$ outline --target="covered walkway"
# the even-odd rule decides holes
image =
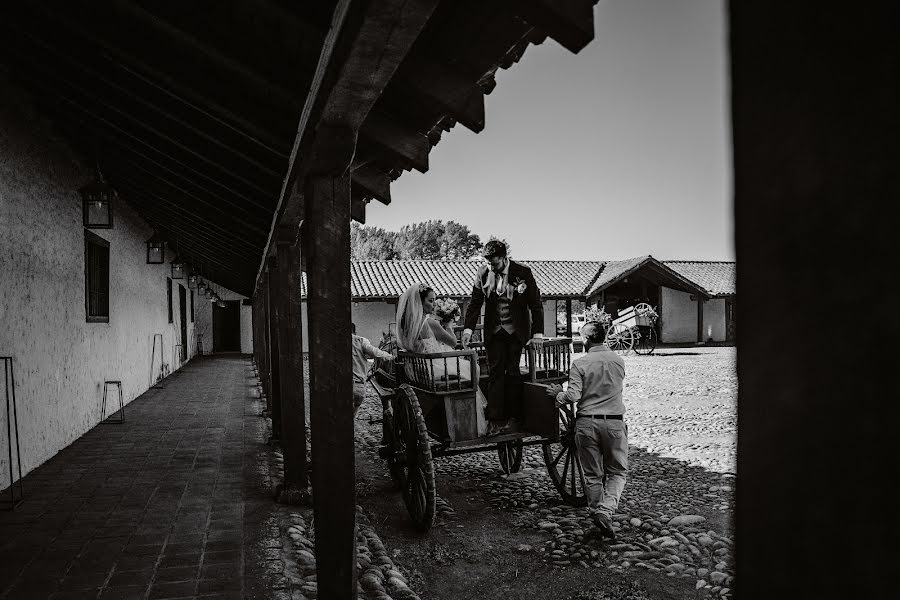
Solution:
[[[0,598],[291,598],[285,569],[290,570],[290,544],[281,537],[290,524],[292,510],[271,501],[272,479],[280,475],[275,453],[264,443],[270,434],[268,420],[260,417],[261,407],[252,365],[245,356],[198,357],[165,381],[163,389],[151,389],[127,406],[124,425],[101,424],[24,478],[26,501],[13,512],[0,512]]]

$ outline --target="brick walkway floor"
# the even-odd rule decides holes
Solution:
[[[259,417],[261,407],[249,358],[222,356],[197,358],[164,382],[164,389],[152,389],[125,407],[126,419],[123,425],[100,424],[24,479],[26,502],[13,512],[0,511],[0,595],[1,599],[126,598],[291,598],[284,570],[290,559],[282,531],[287,508],[275,504],[268,494],[279,466],[267,445],[269,421]]]

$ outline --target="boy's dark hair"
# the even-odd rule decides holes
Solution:
[[[354,335],[356,332],[356,324],[351,322],[351,330]]]
[[[593,344],[601,344],[605,342],[606,336],[606,329],[602,323],[598,321],[589,321],[582,327],[582,331],[589,326],[591,326],[590,332],[585,339]]]
[[[507,255],[507,247],[501,240],[490,240],[485,245],[483,254],[484,258],[489,259],[496,257],[505,258]]]

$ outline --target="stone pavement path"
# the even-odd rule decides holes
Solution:
[[[292,598],[290,573],[296,570],[296,550],[286,529],[301,519],[299,513],[275,504],[268,494],[280,466],[266,443],[268,420],[259,417],[261,407],[250,361],[242,356],[199,357],[163,382],[164,389],[152,389],[126,406],[124,425],[100,424],[24,479],[26,501],[15,512],[0,512],[0,599],[128,598],[155,599],[169,598],[266,599]],[[295,586],[293,598],[304,597]]]

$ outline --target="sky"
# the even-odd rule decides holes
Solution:
[[[548,38],[541,46],[530,46],[519,63],[497,73],[497,87],[486,98],[486,127],[477,135],[457,124],[430,153],[428,173],[406,172],[391,186],[392,202],[388,207],[372,201],[367,208],[367,224],[395,230],[406,224],[432,219],[454,220],[466,225],[485,241],[492,235],[508,240],[512,257],[528,260],[611,260],[649,254],[659,259],[734,260],[730,121],[724,0],[601,0],[595,7],[595,40],[575,56]]]

